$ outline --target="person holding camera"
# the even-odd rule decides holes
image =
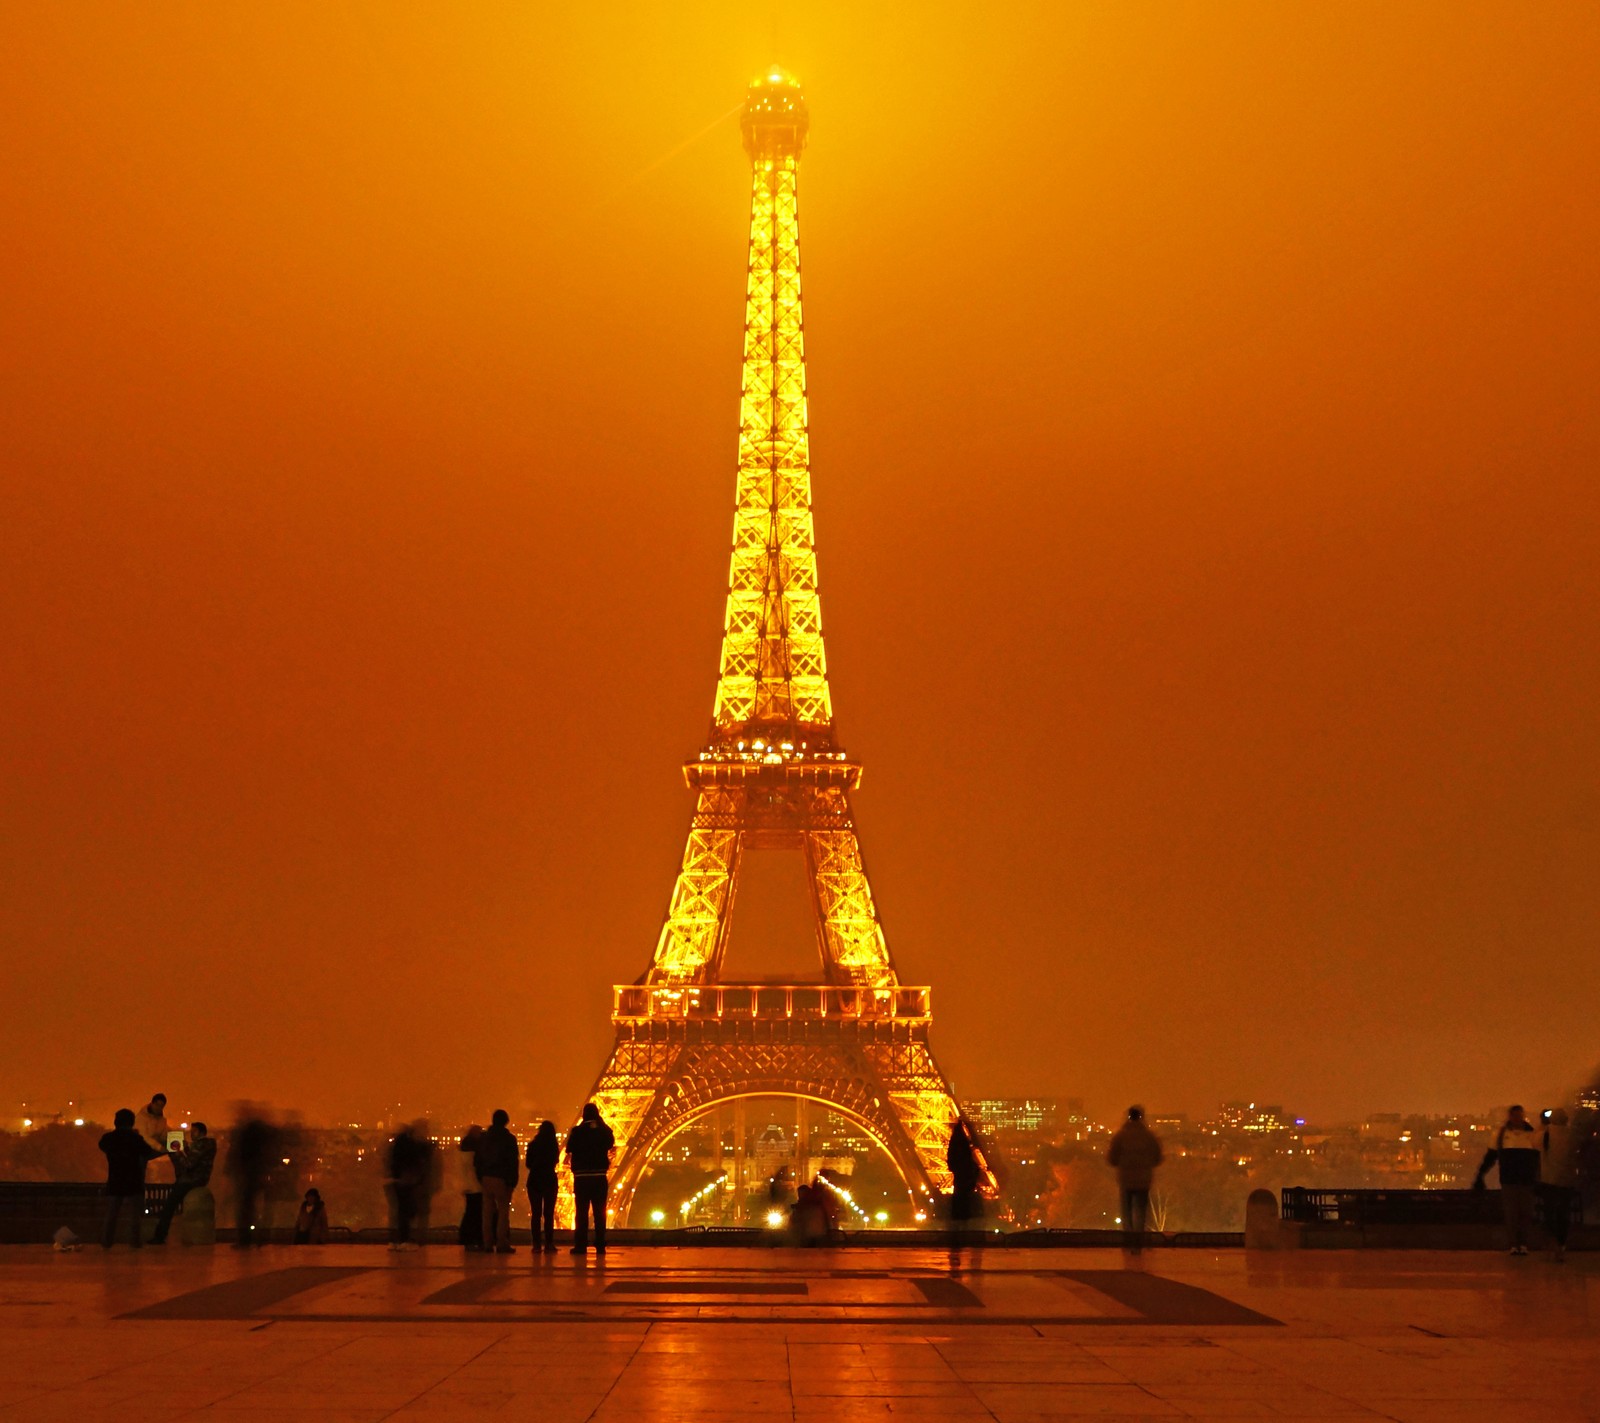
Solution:
[[[208,1185],[216,1159],[216,1142],[209,1137],[206,1123],[196,1121],[191,1128],[189,1141],[172,1147],[168,1155],[174,1170],[174,1181],[159,1216],[151,1244],[162,1245],[166,1243],[173,1218],[190,1192]]]

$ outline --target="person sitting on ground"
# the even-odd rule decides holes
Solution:
[[[326,1206],[317,1188],[310,1188],[306,1192],[297,1214],[293,1229],[293,1244],[298,1245],[325,1245],[330,1237]]]
[[[114,1243],[120,1213],[131,1206],[132,1226],[131,1244],[135,1250],[142,1247],[142,1223],[146,1168],[151,1160],[165,1156],[165,1150],[156,1150],[136,1129],[136,1115],[130,1108],[116,1110],[113,1130],[102,1135],[98,1143],[99,1149],[107,1158],[107,1181],[104,1189],[107,1205],[102,1236],[103,1249],[109,1250]]]
[[[216,1142],[210,1138],[206,1123],[197,1121],[190,1127],[190,1139],[181,1147],[175,1147],[170,1154],[175,1175],[173,1185],[159,1215],[152,1243],[159,1245],[166,1243],[173,1217],[181,1208],[183,1201],[191,1192],[208,1185],[216,1159]]]
[[[1498,1167],[1503,1210],[1508,1242],[1508,1253],[1515,1256],[1527,1256],[1532,1238],[1534,1203],[1540,1176],[1542,1139],[1528,1120],[1523,1105],[1513,1105],[1478,1169],[1472,1184],[1474,1190],[1484,1190],[1484,1178],[1491,1167]]]

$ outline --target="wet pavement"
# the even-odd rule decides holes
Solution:
[[[1152,1251],[1135,1263],[1110,1250],[994,1250],[954,1260],[944,1251],[850,1249],[823,1251],[627,1247],[581,1263],[559,1256],[466,1257],[447,1246],[400,1254],[363,1246],[185,1250],[60,1254],[36,1247],[0,1247],[0,1420],[188,1418],[350,1420],[488,1417],[548,1420],[858,1420],[910,1416],[1007,1421],[1069,1417],[1325,1417],[1411,1420],[1600,1420],[1600,1257],[1510,1259],[1493,1253]]]

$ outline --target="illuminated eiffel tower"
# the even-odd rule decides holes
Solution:
[[[789,1096],[820,1103],[857,1124],[893,1158],[919,1211],[951,1185],[944,1154],[958,1107],[929,1050],[930,990],[900,984],[875,907],[851,816],[850,796],[862,773],[835,741],[820,613],[811,505],[798,236],[797,173],[809,118],[794,78],[775,70],[750,86],[741,125],[752,166],[752,202],[735,522],[720,671],[709,743],[683,770],[697,800],[685,852],[652,965],[636,983],[614,988],[615,1048],[592,1094],[617,1136],[612,1201],[614,1219],[624,1221],[645,1167],[669,1136],[719,1104],[751,1096]],[[819,981],[783,984],[729,980],[723,965],[741,867],[749,852],[776,850],[803,854],[823,970]]]

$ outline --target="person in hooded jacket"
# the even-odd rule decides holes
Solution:
[[[1472,1190],[1484,1190],[1484,1178],[1491,1167],[1498,1168],[1509,1253],[1515,1256],[1527,1256],[1532,1237],[1535,1203],[1541,1170],[1542,1138],[1527,1119],[1524,1106],[1513,1105],[1478,1169],[1472,1184]]]

